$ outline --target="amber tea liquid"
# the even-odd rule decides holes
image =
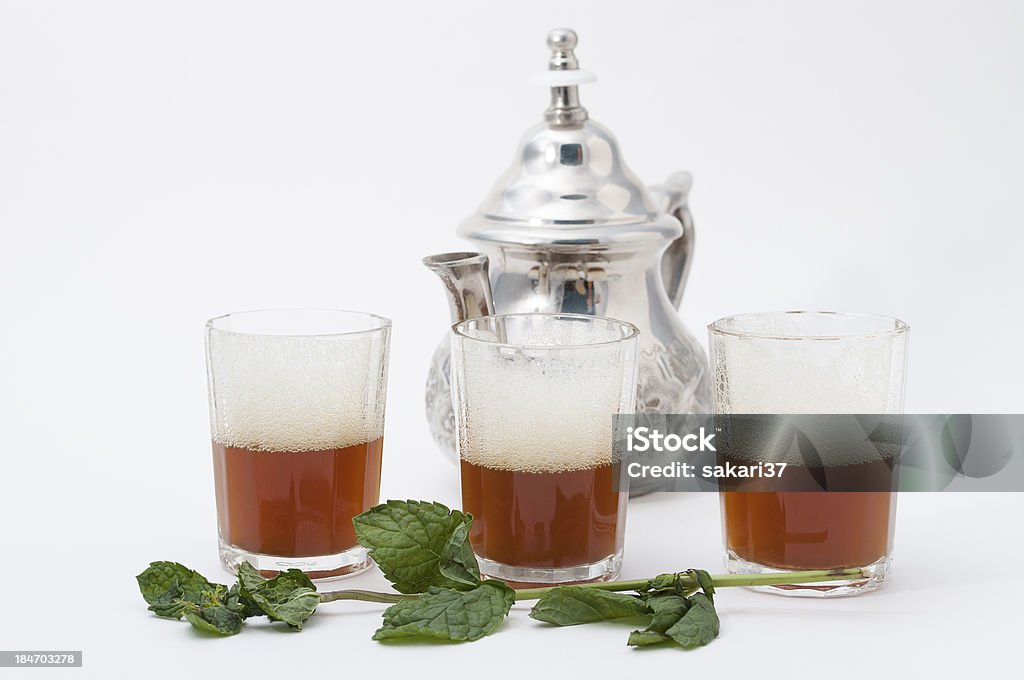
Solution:
[[[556,471],[537,471],[498,469],[463,460],[461,466],[463,509],[475,517],[470,536],[475,553],[485,559],[519,567],[560,568],[595,563],[618,553],[623,547],[626,495],[613,490],[613,466],[608,464],[585,468]]]
[[[234,547],[257,554],[296,558],[338,554],[355,547],[357,542],[352,523],[353,517],[378,503],[381,468],[383,437],[372,441],[334,448],[302,451],[263,451],[226,445],[213,441],[213,451],[219,524],[222,539]],[[338,574],[311,572],[313,578]]]
[[[788,465],[781,480],[743,480],[734,485],[735,490],[721,493],[727,549],[742,560],[774,568],[795,570],[864,567],[874,563],[888,555],[894,529],[896,494],[891,492],[893,475],[890,461],[880,460],[814,468],[796,465]],[[827,480],[829,491],[810,491],[794,489],[812,489],[823,478]],[[872,489],[868,491],[841,491],[845,488]]]

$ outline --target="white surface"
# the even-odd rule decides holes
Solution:
[[[546,64],[545,33],[566,24],[580,31],[580,63],[602,77],[580,95],[595,117],[617,133],[631,167],[652,183],[681,168],[693,171],[698,245],[682,313],[694,331],[725,314],[762,309],[819,307],[897,315],[912,325],[907,409],[919,412],[1024,412],[1020,257],[1024,244],[1018,193],[1024,179],[1024,4],[1013,2],[568,3],[0,2],[0,257],[3,461],[0,500],[5,615],[0,620],[0,649],[84,649],[86,677],[123,677],[143,667],[149,677],[279,674],[430,676],[471,672],[488,677],[548,676],[556,670],[613,675],[635,671],[759,677],[850,677],[905,672],[943,677],[1014,668],[1023,600],[1011,571],[1024,561],[1020,524],[1024,495],[913,495],[902,499],[897,531],[897,572],[889,587],[861,599],[811,603],[746,592],[722,592],[723,638],[695,653],[626,650],[620,625],[546,631],[517,611],[500,635],[468,646],[385,648],[369,641],[380,607],[336,603],[299,636],[258,627],[230,640],[208,640],[146,613],[131,578],[151,559],[173,558],[218,576],[202,343],[203,320],[231,310],[281,306],[348,307],[378,312],[395,319],[383,495],[458,501],[456,474],[432,447],[422,411],[422,380],[447,314],[440,284],[418,264],[422,255],[465,247],[453,231],[508,163],[518,137],[548,105],[529,77]],[[642,500],[631,509],[624,577],[720,564],[717,507],[711,495]],[[349,582],[363,587],[381,582],[371,573]]]

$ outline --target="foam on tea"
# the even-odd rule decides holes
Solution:
[[[817,414],[840,413],[882,414],[900,412],[903,396],[902,369],[906,361],[906,344],[891,342],[889,335],[893,330],[893,319],[864,317],[862,333],[851,335],[843,326],[844,316],[814,313],[785,315],[766,313],[719,320],[716,325],[726,333],[735,330],[737,336],[724,335],[718,342],[719,351],[714,354],[716,375],[721,377],[716,386],[716,406],[719,413],[755,414],[760,413]],[[746,370],[740,385],[729,381],[730,366],[770,366],[771,370]]]
[[[462,348],[462,360],[473,365],[473,371],[455,385],[460,394],[461,421],[468,424],[459,430],[461,460],[493,469],[538,472],[556,472],[587,469],[612,463],[613,414],[632,411],[632,385],[623,383],[621,372],[608,371],[607,366],[621,363],[621,347],[613,342],[622,336],[608,329],[606,337],[596,337],[593,328],[569,324],[525,329],[514,338],[516,346],[493,343],[466,343]],[[544,348],[589,345],[582,351],[568,356]],[[466,335],[495,342],[498,336],[482,329]]]
[[[257,336],[226,332],[209,333],[211,405],[216,398],[211,419],[213,440],[225,445],[256,451],[298,452],[340,448],[379,439],[383,435],[384,405],[382,400],[375,404],[365,394],[365,385],[383,382],[385,376],[366,376],[367,368],[381,365],[372,358],[379,356],[387,336],[382,334],[306,336]],[[318,366],[314,376],[304,367]]]

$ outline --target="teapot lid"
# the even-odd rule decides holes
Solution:
[[[468,239],[503,244],[542,245],[570,247],[625,244],[666,244],[683,234],[679,220],[661,210],[643,184],[625,164],[616,138],[603,126],[589,118],[587,110],[579,103],[578,86],[596,80],[592,74],[580,69],[575,53],[577,34],[570,29],[554,29],[546,40],[551,52],[548,71],[538,76],[537,81],[551,88],[551,104],[545,112],[545,120],[528,130],[520,143],[514,160],[476,211],[458,226],[459,235]]]

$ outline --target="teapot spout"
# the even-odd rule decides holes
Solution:
[[[441,278],[447,290],[450,315],[453,324],[470,319],[494,314],[494,308],[489,275],[489,261],[487,256],[474,252],[454,252],[433,255],[423,258],[422,263]]]

